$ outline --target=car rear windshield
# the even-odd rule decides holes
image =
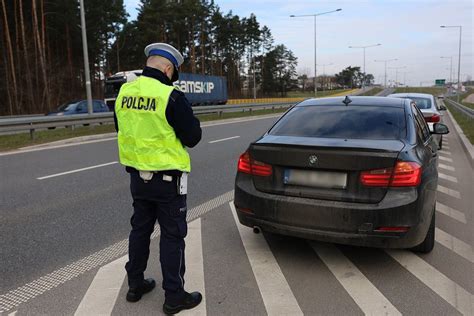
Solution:
[[[71,102],[73,103],[68,103],[61,105],[58,109],[58,111],[69,111],[74,109],[74,107],[80,102]]]
[[[412,100],[416,103],[416,104],[419,109],[427,109],[431,108],[431,100],[427,98],[413,97],[405,97]]]
[[[269,132],[270,135],[281,136],[315,137],[326,138],[363,139],[399,139],[405,136],[406,132],[406,128],[404,112],[403,108],[373,106],[333,106],[297,106],[287,113]]]

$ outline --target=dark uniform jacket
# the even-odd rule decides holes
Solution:
[[[184,93],[175,89],[171,94],[169,100],[166,110],[166,118],[171,127],[173,128],[177,137],[184,146],[192,148],[198,144],[202,136],[202,132],[199,120],[194,116],[191,105],[184,95]],[[157,69],[149,67],[145,67],[142,73],[142,76],[146,76],[158,80],[162,83],[172,87],[172,83],[170,80],[164,73]],[[114,111],[115,128],[118,133],[118,125],[116,116]],[[126,167],[127,172],[132,172],[136,171],[133,167]],[[167,172],[167,174],[173,175],[180,172]]]

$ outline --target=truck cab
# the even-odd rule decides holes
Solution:
[[[134,70],[130,71],[125,71],[119,72],[105,79],[104,94],[104,100],[110,110],[114,111],[115,102],[120,90],[121,86],[125,83],[130,82],[138,78],[142,74],[142,70]]]

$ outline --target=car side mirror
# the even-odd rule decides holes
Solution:
[[[440,105],[439,108],[440,111],[446,111],[447,109],[444,105]]]
[[[449,133],[449,129],[448,128],[445,124],[439,123],[435,123],[433,126],[433,132],[430,134],[447,134]]]

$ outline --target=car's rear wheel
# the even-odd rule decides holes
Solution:
[[[433,210],[433,213],[429,229],[425,238],[423,242],[420,244],[412,248],[413,251],[423,253],[428,253],[432,251],[434,247],[435,241],[435,210]]]

